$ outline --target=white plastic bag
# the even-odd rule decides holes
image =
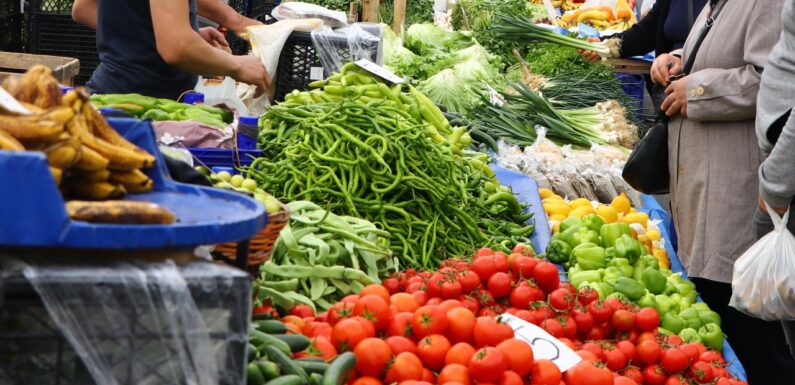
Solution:
[[[343,27],[347,25],[347,16],[345,12],[330,10],[324,7],[314,4],[299,2],[288,2],[281,4],[274,9],[271,14],[275,19],[280,20],[311,19],[321,19],[325,25],[335,28]]]
[[[204,94],[205,104],[212,106],[225,104],[237,111],[239,115],[248,115],[248,110],[238,95],[236,89],[236,82],[230,77],[225,77],[223,81],[215,79],[206,79],[200,76],[197,84],[194,88],[195,91]]]
[[[730,301],[730,306],[752,316],[766,320],[795,320],[795,237],[787,229],[789,210],[781,217],[766,204],[768,212],[774,225],[774,230],[759,240],[752,246],[735,262],[732,283],[733,294]]]

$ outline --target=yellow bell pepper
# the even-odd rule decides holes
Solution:
[[[648,229],[646,233],[646,236],[652,241],[657,241],[661,239],[661,234],[659,230],[655,229]]]
[[[553,191],[545,188],[540,188],[539,190],[539,194],[542,200],[544,199],[551,198],[555,196],[557,196]]]
[[[578,218],[582,218],[586,215],[594,213],[594,209],[590,206],[581,206],[576,208],[575,208],[570,211],[569,216],[573,216]]]
[[[600,216],[605,223],[615,223],[618,219],[618,215],[614,207],[610,205],[600,205],[596,210],[596,214]]]
[[[624,215],[623,221],[627,223],[636,223],[641,225],[645,227],[647,223],[649,218],[647,213],[642,212],[635,212]]]
[[[567,218],[567,215],[561,214],[554,214],[549,217],[549,221],[552,222],[552,221],[561,222]]]
[[[621,193],[621,194],[612,200],[611,205],[617,212],[626,214],[630,212],[631,204],[625,193]]]
[[[587,206],[588,207],[592,207],[592,206],[591,202],[587,199],[583,198],[578,198],[570,203],[571,207],[574,209]]]
[[[567,216],[572,210],[570,206],[564,202],[560,201],[561,202],[555,202],[543,203],[543,207],[546,213],[551,216],[553,215],[560,214]]]

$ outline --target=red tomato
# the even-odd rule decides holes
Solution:
[[[398,312],[410,312],[412,313],[418,309],[419,307],[415,299],[411,294],[407,293],[395,293],[390,296],[390,303],[397,308]]]
[[[484,307],[479,310],[477,316],[479,317],[483,317],[494,318],[498,316],[497,311],[495,311],[493,307]]]
[[[555,319],[547,319],[542,321],[540,325],[541,327],[554,337],[559,338],[563,338],[564,334],[563,328],[559,321]]]
[[[665,341],[669,344],[675,347],[682,346],[683,342],[682,338],[676,335],[669,335],[671,336],[666,336]]]
[[[513,329],[510,326],[491,317],[478,317],[474,329],[474,338],[475,346],[479,347],[490,346],[495,346],[503,341],[514,337]]]
[[[533,300],[532,296],[534,291],[528,286],[522,286],[520,285],[512,290],[510,294],[509,300],[511,305],[519,309],[529,309],[529,305]]]
[[[469,296],[467,296],[462,299],[462,306],[466,308],[472,312],[473,314],[478,312],[480,306],[477,301],[473,297]]]
[[[420,292],[425,293],[424,288],[424,284],[421,282],[413,282],[409,284],[408,285],[406,289],[406,293],[412,294],[412,295],[417,292]]]
[[[524,383],[521,376],[513,371],[509,370],[503,373],[503,377],[497,385],[524,385]]]
[[[399,336],[391,336],[386,339],[386,342],[389,346],[392,351],[393,355],[397,355],[403,352],[409,352],[417,354],[417,348],[413,341],[405,337]]]
[[[589,287],[584,287],[578,291],[578,301],[581,305],[586,306],[591,303],[599,299],[598,292]]]
[[[609,348],[604,350],[605,361],[607,368],[613,371],[617,371],[622,369],[626,367],[628,362],[626,357],[622,351],[617,348]]]
[[[441,294],[443,298],[448,299],[452,299],[460,297],[462,293],[462,286],[459,282],[455,281],[447,281],[442,283],[441,288]]]
[[[590,332],[594,325],[594,320],[592,315],[586,311],[576,309],[571,312],[571,316],[574,320],[577,326],[577,332],[579,336],[585,336]]]
[[[576,345],[573,341],[568,338],[567,338],[563,337],[565,338],[560,338],[559,341],[568,347],[572,350],[576,350]]]
[[[595,324],[602,324],[611,320],[614,311],[611,307],[600,300],[596,300],[598,301],[593,302],[588,305],[588,312],[593,316]]]
[[[697,361],[700,355],[700,352],[697,346],[701,344],[687,343],[689,344],[683,344],[678,348],[686,355],[690,363]]]
[[[475,272],[478,276],[481,282],[487,282],[492,275],[498,271],[498,270],[493,257],[481,257],[475,259],[472,263],[470,267],[471,271]]]
[[[705,384],[710,382],[714,379],[714,375],[713,370],[711,365],[707,363],[698,361],[694,363],[688,370],[688,376],[693,379],[700,384]]]
[[[481,258],[482,257],[486,256],[490,257],[494,255],[494,251],[490,248],[488,248],[484,247],[476,251],[474,258],[476,260]]]
[[[643,369],[643,379],[644,377],[643,385],[664,385],[667,377],[663,368],[656,364],[648,366]]]
[[[613,385],[638,385],[638,383],[632,379],[629,378],[624,376],[619,376],[614,379]]]
[[[379,380],[373,377],[368,377],[367,376],[358,378],[354,381],[353,381],[351,385],[383,385]]]
[[[522,243],[517,243],[512,250],[512,253],[517,253],[522,255],[531,257],[535,254],[533,249],[532,246],[526,245]]]
[[[494,299],[493,295],[488,291],[483,289],[479,289],[481,290],[476,291],[476,298],[481,307],[485,307],[490,306],[494,304]]]
[[[634,328],[635,322],[635,314],[623,309],[619,309],[614,312],[611,319],[612,326],[619,331],[624,331],[629,332]]]
[[[358,301],[359,297],[359,295],[355,294],[351,294],[349,295],[344,297],[339,301],[344,302],[354,303]]]
[[[315,337],[322,336],[330,339],[333,328],[331,325],[325,322],[313,322],[306,325],[301,333],[308,337]]]
[[[328,322],[333,325],[343,319],[352,317],[354,314],[355,302],[346,302],[342,301],[333,305],[328,312]]]
[[[418,382],[418,384],[422,384],[423,383],[431,385],[436,384],[436,377],[434,373],[430,370],[424,367],[423,372],[422,381]]]
[[[447,338],[441,335],[430,335],[423,338],[417,344],[418,355],[426,368],[436,371],[440,370],[444,365],[446,355],[451,346]]]
[[[301,318],[312,317],[314,317],[315,314],[311,307],[308,306],[303,304],[298,304],[291,309],[290,314],[291,315],[297,316]]]
[[[383,340],[379,338],[367,338],[357,344],[353,351],[356,356],[356,370],[360,375],[369,376],[380,378],[384,373],[390,360],[392,359],[392,351],[389,345]]]
[[[613,375],[608,369],[600,368],[588,361],[582,361],[569,370],[572,372],[566,376],[570,379],[565,383],[568,385],[613,385],[614,380]]]
[[[625,304],[618,299],[616,298],[608,298],[604,300],[605,303],[611,307],[614,311],[625,308]]]
[[[727,379],[731,377],[731,375],[727,369],[725,367],[712,365],[712,373],[714,378],[727,378]]]
[[[393,278],[389,278],[382,281],[382,285],[386,288],[389,294],[393,294],[399,292],[400,290],[401,285],[399,280]]]
[[[561,316],[557,318],[560,323],[562,327],[564,336],[570,339],[576,339],[578,333],[577,324],[575,320],[570,316]]]
[[[535,266],[533,274],[534,278],[540,288],[547,292],[551,292],[559,287],[560,281],[559,273],[556,265],[545,261],[541,261]]]
[[[337,350],[331,342],[327,337],[320,336],[311,339],[310,347],[306,350],[307,356],[320,358],[324,360],[328,360],[331,359],[337,355]]]
[[[593,353],[599,360],[603,361],[605,360],[604,351],[603,347],[597,343],[589,342],[582,345],[581,349]]]
[[[456,364],[467,365],[472,357],[476,351],[471,345],[465,342],[459,342],[452,346],[448,351],[445,357],[445,364],[448,365],[456,363]]]
[[[387,336],[400,336],[407,337],[412,335],[411,324],[414,318],[414,314],[407,312],[403,312],[395,315],[393,317],[390,321],[386,329]]]
[[[561,312],[565,311],[573,307],[573,305],[576,299],[576,295],[572,294],[565,288],[561,287],[553,291],[549,296],[549,303],[551,308],[556,311]]]
[[[499,252],[495,252],[494,257],[494,262],[497,269],[497,272],[500,272],[507,273],[509,269],[507,256],[503,253],[498,251]]]
[[[473,271],[468,271],[459,277],[459,282],[461,285],[461,289],[462,293],[471,293],[475,288],[481,284],[481,280],[478,274]]]
[[[506,357],[509,369],[517,374],[521,377],[526,377],[530,372],[534,358],[534,354],[530,345],[525,342],[515,339],[507,339],[496,346],[499,351]]]
[[[438,305],[445,314],[446,314],[451,310],[455,308],[459,308],[463,306],[462,302],[456,299],[449,299],[442,302]]]
[[[366,337],[369,338],[374,337],[376,336],[376,332],[374,324],[370,321],[362,317],[358,316],[350,318],[360,323],[363,327],[366,333]]]
[[[726,363],[725,358],[718,352],[709,350],[704,352],[699,355],[699,360],[709,363],[716,363],[720,365],[725,365]]]
[[[488,280],[487,286],[494,298],[501,298],[505,297],[509,295],[511,290],[511,280],[507,273],[499,272],[492,275]]]
[[[639,368],[635,367],[628,367],[621,372],[622,375],[634,381],[639,385],[643,384],[644,380],[643,374],[641,370]]]
[[[538,263],[538,260],[534,258],[525,256],[520,256],[515,258],[511,267],[513,273],[515,277],[527,279],[533,278],[533,272],[535,267]]]
[[[394,360],[391,367],[387,371],[385,379],[385,383],[391,384],[409,380],[419,381],[422,380],[423,374],[423,368],[421,360],[414,354],[408,352],[404,352],[397,355]]]
[[[679,375],[675,375],[670,377],[665,381],[664,385],[689,385],[689,382],[683,377]]]
[[[447,311],[446,316],[448,323],[447,335],[451,342],[470,342],[473,340],[473,336],[476,326],[476,317],[471,311],[464,307],[458,307]]]
[[[534,361],[534,363],[531,372],[531,385],[559,385],[562,379],[562,375],[559,369],[555,364],[548,360],[543,359]]]
[[[412,293],[418,305],[421,306],[425,305],[427,301],[427,293],[421,290],[416,292]]]
[[[595,354],[590,351],[584,350],[578,350],[574,352],[582,358],[580,359],[588,361],[595,363],[600,360],[599,359]]]
[[[637,345],[647,340],[655,341],[656,343],[657,337],[657,332],[656,330],[652,332],[644,332],[640,334],[636,342]]]
[[[362,296],[355,306],[355,314],[360,316],[372,322],[377,329],[380,330],[384,329],[388,324],[391,318],[391,314],[388,302],[378,295],[370,294]],[[367,287],[379,287],[385,290],[381,285],[371,285]]]
[[[628,363],[635,359],[637,351],[635,345],[631,341],[626,340],[616,343],[616,348],[622,352],[626,358]]]
[[[362,324],[357,319],[347,318],[340,321],[334,325],[332,333],[332,341],[339,352],[350,350],[363,340],[368,337],[368,332]]]
[[[371,284],[364,287],[359,293],[359,297],[362,298],[368,295],[375,295],[381,298],[388,303],[390,299],[390,294],[388,289],[382,285],[378,284]]]
[[[605,329],[604,326],[594,326],[591,330],[587,335],[582,338],[585,340],[592,340],[594,341],[601,340],[605,339],[606,335],[607,334]]]
[[[414,313],[414,317],[411,323],[413,333],[418,339],[433,334],[444,334],[446,331],[448,326],[447,315],[437,306],[427,305],[421,307]]]
[[[252,310],[252,314],[254,315],[259,314],[270,314],[274,316],[274,317],[278,317],[279,316],[275,309],[271,306],[265,305],[260,305],[262,306],[257,306]]]
[[[635,324],[636,328],[642,331],[651,331],[655,329],[659,326],[660,322],[660,316],[656,309],[650,308],[642,308],[635,316]]]
[[[445,366],[440,372],[438,378],[438,384],[447,384],[453,382],[459,383],[463,385],[467,385],[471,384],[470,374],[467,366],[461,364],[453,363]]]
[[[690,361],[686,354],[681,350],[677,348],[673,348],[667,349],[662,353],[662,358],[661,363],[666,372],[670,374],[678,373],[686,369],[690,365]]]
[[[468,366],[471,378],[480,383],[486,382],[495,383],[499,382],[507,368],[507,361],[502,353],[497,348],[489,347],[478,350],[470,361]]]
[[[662,353],[660,345],[655,341],[651,340],[647,340],[640,343],[637,347],[637,357],[640,362],[646,365],[658,364],[662,357]]]

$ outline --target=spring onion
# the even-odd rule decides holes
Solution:
[[[553,31],[534,24],[533,20],[527,16],[519,15],[497,14],[493,28],[498,35],[508,39],[524,41],[528,40],[553,43],[563,46],[578,49],[587,50],[595,52],[603,58],[617,57],[620,47],[617,42],[600,42],[594,43],[568,36],[559,34]]]

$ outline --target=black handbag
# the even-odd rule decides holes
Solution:
[[[638,143],[630,155],[623,169],[622,176],[626,182],[636,190],[646,194],[667,194],[670,189],[670,176],[668,158],[668,126],[669,120],[664,111],[660,111],[654,125]],[[706,25],[694,46],[683,69],[682,73],[671,77],[672,82],[687,75],[692,69],[696,55],[708,33],[712,27],[717,16],[723,8],[723,5],[707,19]]]

